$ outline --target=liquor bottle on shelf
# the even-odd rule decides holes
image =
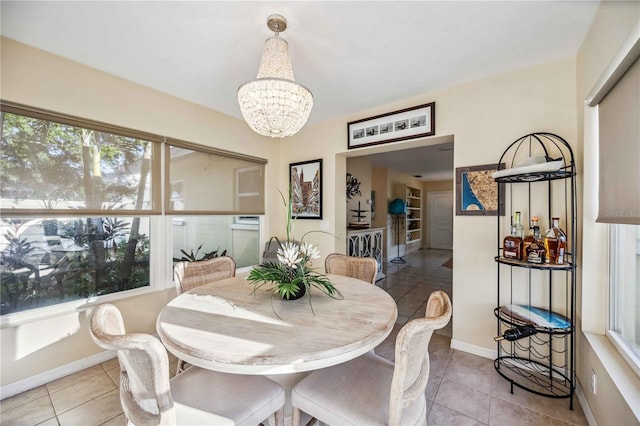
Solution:
[[[527,258],[526,257],[527,251],[529,246],[534,242],[535,242],[535,227],[537,227],[538,219],[535,215],[531,219],[531,224],[527,235],[524,237],[523,242],[523,257]]]
[[[514,235],[522,239],[524,238],[524,228],[521,223],[521,213],[518,211],[516,211],[514,217],[514,223],[512,226],[512,235]]]
[[[523,228],[520,222],[520,212],[515,212],[515,220],[511,227],[511,235],[506,236],[503,241],[503,256],[510,259],[523,260],[523,238],[522,240]],[[518,224],[520,225],[518,229]]]
[[[545,259],[545,263],[554,264],[564,264],[564,258],[566,247],[567,238],[566,234],[559,226],[559,218],[555,217],[552,220],[552,227],[546,231],[544,239],[544,247],[546,251]]]
[[[533,241],[527,248],[524,254],[526,257],[527,262],[534,263],[544,263],[547,251],[544,248],[544,243],[540,235],[540,226],[538,226],[538,218],[535,216],[530,219],[534,223],[533,228]]]
[[[513,341],[536,334],[537,330],[531,326],[519,326],[514,328],[505,330],[505,332],[500,336],[494,337],[494,340],[497,341],[503,340]]]

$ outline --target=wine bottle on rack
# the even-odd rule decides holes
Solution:
[[[518,260],[523,260],[523,228],[520,222],[520,211],[515,212],[515,220],[511,226],[511,234],[505,237],[503,241],[503,257]]]
[[[567,237],[566,233],[559,227],[559,218],[555,217],[552,220],[552,227],[546,231],[544,239],[544,246],[546,253],[545,263],[556,264],[563,264],[566,247]]]
[[[545,262],[546,252],[542,238],[540,234],[540,229],[538,225],[538,218],[533,216],[532,221],[536,220],[533,226],[534,235],[533,236],[533,240],[527,248],[524,254],[526,260],[531,263],[541,264]]]
[[[523,242],[523,248],[522,252],[524,261],[527,257],[527,251],[529,247],[535,240],[535,229],[538,225],[538,218],[534,215],[531,219],[531,223],[528,234],[524,237]]]
[[[497,341],[503,340],[513,341],[536,334],[537,330],[531,326],[519,326],[511,329],[507,329],[501,336],[494,337],[494,340]]]

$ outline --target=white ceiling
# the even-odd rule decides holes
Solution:
[[[314,93],[314,106],[309,122],[317,123],[436,90],[512,70],[567,57],[576,53],[596,12],[598,1],[473,1],[347,2],[311,1],[289,2],[204,1],[194,2],[160,1],[124,2],[78,1],[63,2],[7,1],[0,2],[1,23],[0,32],[4,36],[230,115],[241,118],[235,91],[239,85],[255,78],[265,39],[272,34],[266,26],[267,15],[278,13],[287,17],[289,28],[281,35],[289,42],[294,72],[298,81]]]

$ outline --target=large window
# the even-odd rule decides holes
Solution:
[[[205,256],[226,254],[234,257],[239,267],[259,263],[259,220],[249,226],[236,224],[237,215],[261,215],[264,211],[264,160],[179,141],[166,142],[163,137],[13,105],[2,104],[0,158],[0,314],[5,315],[73,301],[81,301],[137,289],[164,288],[171,280],[168,266],[176,259],[198,260]],[[251,170],[253,189],[250,201],[246,196],[246,184],[238,180],[238,171]],[[161,152],[162,145],[166,145],[163,166]]]
[[[609,334],[616,345],[631,364],[635,366],[636,370],[640,375],[640,225],[611,225],[610,294],[610,319]]]
[[[150,286],[150,246],[149,219],[145,217],[98,217],[44,218],[4,217],[0,226],[0,264],[1,298],[0,309],[1,315]]]
[[[173,217],[171,230],[174,260],[183,259],[199,259],[211,255],[221,255],[226,254],[234,257],[237,267],[243,267],[259,263],[259,220],[241,224],[237,222],[237,215],[261,215],[264,211],[264,163],[259,159],[215,150],[172,139],[167,142],[165,149],[165,173],[170,183],[167,198],[166,213]]]
[[[640,374],[640,181],[640,126],[638,120],[640,112],[640,35],[636,26],[594,88],[587,100],[588,106],[597,107],[598,121],[598,160],[599,164],[598,185],[599,189],[597,222],[610,224],[610,256],[609,263],[610,279],[608,336],[634,369]]]

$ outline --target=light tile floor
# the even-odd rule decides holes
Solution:
[[[451,325],[433,336],[430,346],[431,366],[430,377],[426,392],[429,408],[428,425],[587,425],[586,421],[577,399],[574,399],[574,411],[569,410],[568,400],[544,398],[516,388],[513,395],[509,391],[509,384],[495,372],[492,360],[450,349]],[[0,402],[0,422],[1,426],[18,425],[77,425],[81,426],[104,425],[126,425],[127,421],[121,409],[119,398],[119,368],[116,358],[7,399]],[[400,328],[409,319],[424,315],[428,295],[435,290],[445,290],[451,297],[451,269],[442,266],[451,256],[451,250],[422,250],[408,256],[406,265],[385,264],[387,278],[376,283],[391,294],[397,302],[399,315],[395,330],[375,351],[393,361],[395,336]],[[171,356],[170,371],[175,371],[176,360]]]

